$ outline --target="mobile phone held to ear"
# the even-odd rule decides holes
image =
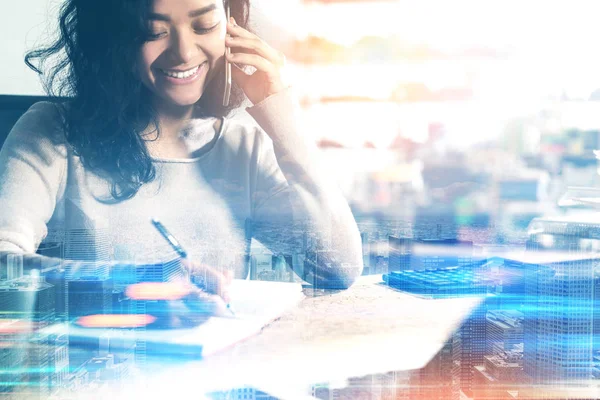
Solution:
[[[227,56],[231,51],[229,47],[225,46],[225,79],[223,101],[223,106],[228,106],[230,101],[231,89],[232,82],[231,65],[227,58]],[[228,23],[230,19],[230,12],[229,1],[226,1],[225,7],[226,17],[226,23]]]

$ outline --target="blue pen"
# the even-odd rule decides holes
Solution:
[[[166,240],[182,259],[187,259],[188,254],[183,248],[180,243],[165,227],[157,218],[153,218],[152,223],[162,236]],[[227,303],[226,306],[229,311],[234,315],[236,314],[233,309],[229,303]]]
[[[153,224],[159,232],[162,235],[181,258],[186,259],[187,257],[187,253],[182,247],[178,240],[170,233],[158,219],[154,218],[152,220]]]

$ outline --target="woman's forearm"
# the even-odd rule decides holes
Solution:
[[[359,232],[355,220],[347,203],[338,187],[329,176],[328,171],[321,167],[318,158],[318,150],[312,141],[303,134],[304,130],[301,124],[300,109],[289,92],[276,95],[248,111],[272,139],[276,160],[289,186],[294,221],[302,223],[319,242],[325,245],[314,258],[314,262],[310,261],[306,264],[310,269],[304,271],[311,281],[321,285],[347,287],[362,273],[362,251]]]
[[[288,153],[282,153],[276,149],[277,158],[282,160],[281,168],[290,186],[292,209],[295,221],[300,222],[309,235],[313,236],[320,245],[306,254],[307,260],[304,271],[306,279],[316,285],[345,288],[349,287],[362,272],[362,249],[359,232],[355,220],[347,203],[335,183],[328,180],[326,176],[327,171],[319,172],[303,167],[303,160],[296,159]]]
[[[137,276],[142,274],[136,272],[136,268],[143,268],[145,264],[139,264],[123,261],[104,261],[100,260],[96,261],[72,260],[46,256],[35,253],[31,253],[10,251],[0,251],[0,271],[7,271],[10,266],[12,269],[15,264],[23,266],[22,270],[29,275],[31,270],[37,270],[42,274],[55,270],[63,271],[65,275],[65,279],[74,280],[85,277],[108,278],[112,279],[114,284],[131,284],[137,282]]]

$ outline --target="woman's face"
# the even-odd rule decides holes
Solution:
[[[226,19],[222,0],[154,0],[149,20],[151,37],[141,48],[138,73],[143,83],[151,90],[159,104],[171,106],[190,106],[198,101],[207,85],[215,75],[216,68],[224,54],[225,49]]]

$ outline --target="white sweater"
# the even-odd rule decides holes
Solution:
[[[335,184],[327,180],[326,171],[320,170],[315,159],[316,148],[301,133],[299,108],[289,88],[246,110],[259,125],[243,123],[236,119],[225,118],[216,137],[207,145],[206,137],[213,128],[203,120],[192,121],[186,143],[195,159],[153,159],[158,174],[154,181],[143,186],[132,199],[108,204],[110,183],[87,170],[64,139],[56,108],[52,103],[42,102],[33,105],[14,126],[0,152],[0,252],[8,253],[21,252],[30,263],[41,258],[33,254],[43,240],[63,242],[65,260],[41,260],[47,262],[60,262],[72,269],[84,264],[66,260],[82,260],[110,265],[126,263],[140,265],[173,259],[177,256],[150,223],[151,217],[158,217],[188,251],[192,259],[220,269],[232,269],[239,278],[247,275],[242,258],[247,251],[249,233],[276,254],[298,252],[304,235],[325,244],[330,251],[320,259],[314,271],[308,271],[311,279],[340,286],[348,286],[362,269],[360,237],[349,208]]]

